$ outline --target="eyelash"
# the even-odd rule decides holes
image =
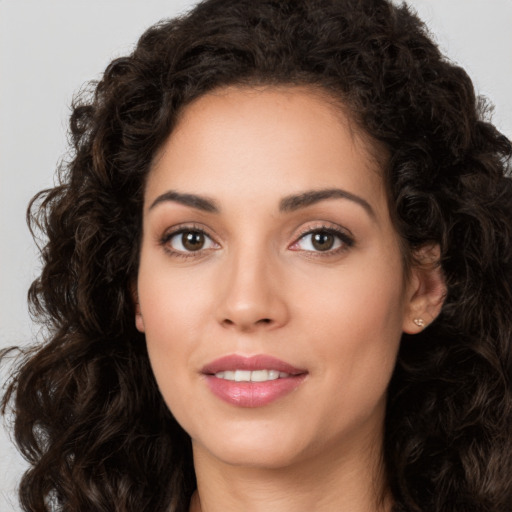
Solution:
[[[302,240],[311,235],[320,233],[325,234],[332,235],[337,238],[340,243],[340,246],[333,249],[329,249],[325,251],[304,250],[302,251],[307,253],[309,257],[327,257],[337,255],[346,251],[353,247],[355,243],[354,238],[348,232],[330,225],[322,224],[311,228],[311,226],[300,233],[300,234],[290,247],[297,245]],[[301,249],[291,249],[294,250],[301,251]]]
[[[328,257],[342,253],[353,247],[355,242],[352,236],[345,231],[323,224],[318,226],[304,230],[289,247],[290,249],[298,252],[301,251],[309,254],[310,257]],[[206,251],[214,250],[215,248],[200,249],[196,251],[183,251],[170,248],[170,242],[173,238],[186,233],[198,233],[208,239],[218,247],[219,245],[213,239],[203,228],[195,225],[176,226],[172,231],[164,233],[159,242],[166,252],[172,256],[186,259],[204,255]],[[340,246],[333,249],[329,249],[325,251],[320,251],[296,249],[291,249],[306,237],[318,233],[332,235],[338,239]]]
[[[174,249],[170,247],[170,242],[173,238],[186,233],[197,233],[202,235],[218,246],[218,245],[208,233],[201,227],[194,225],[186,225],[182,226],[178,226],[171,231],[164,234],[160,240],[160,244],[168,254],[174,257],[182,258],[184,259],[196,257],[200,255],[204,255],[205,251],[213,250],[211,248],[205,249],[200,249],[196,251],[183,251]]]

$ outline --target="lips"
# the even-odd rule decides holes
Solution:
[[[258,355],[249,357],[237,355],[230,355],[218,359],[208,364],[202,369],[202,373],[211,375],[223,371],[248,370],[246,371],[269,370],[274,370],[292,375],[297,375],[307,373],[306,370],[297,368],[283,361],[271,356],[263,355]]]
[[[215,396],[232,405],[240,407],[261,407],[269,404],[287,395],[293,391],[303,382],[307,375],[308,371],[293,366],[272,356],[260,355],[249,357],[237,355],[229,355],[216,360],[206,365],[202,370],[209,388]]]

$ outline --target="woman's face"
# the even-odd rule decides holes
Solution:
[[[177,420],[191,436],[195,455],[230,463],[266,467],[280,467],[318,457],[360,457],[381,440],[387,389],[404,325],[410,323],[411,283],[405,279],[397,236],[391,222],[383,183],[377,165],[351,123],[323,97],[300,88],[228,89],[205,95],[186,108],[177,126],[155,159],[145,190],[142,245],[137,286],[138,303],[137,327],[145,333],[151,364],[162,395]]]

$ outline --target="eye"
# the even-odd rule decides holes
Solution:
[[[289,248],[295,250],[313,252],[325,252],[332,253],[353,246],[353,239],[345,233],[331,228],[316,228],[305,233]]]
[[[172,252],[181,253],[187,253],[216,248],[219,246],[203,231],[195,229],[180,229],[179,231],[167,234],[161,242]]]

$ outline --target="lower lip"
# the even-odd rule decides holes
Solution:
[[[294,376],[262,382],[239,382],[218,378],[213,375],[207,375],[206,378],[210,390],[218,397],[229,404],[241,407],[252,408],[265,406],[287,395],[293,391],[302,383],[307,374],[302,374]]]

